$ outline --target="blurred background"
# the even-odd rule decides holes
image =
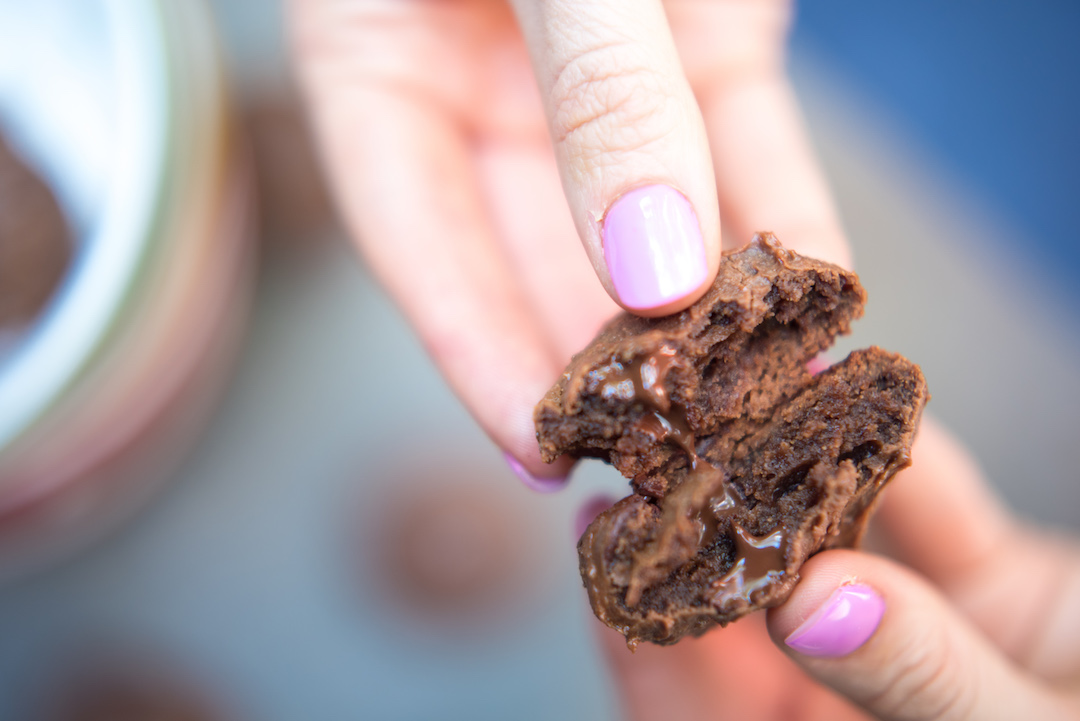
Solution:
[[[442,382],[413,335],[352,253],[324,193],[289,74],[278,3],[261,0],[90,2],[0,0],[0,271],[0,719],[503,719],[618,719],[621,715],[592,641],[574,553],[573,513],[596,491],[625,492],[622,480],[599,464],[584,464],[565,493],[540,497],[522,487]],[[818,0],[801,4],[789,62],[816,143],[836,193],[870,299],[867,316],[837,352],[877,342],[922,364],[934,397],[929,410],[958,432],[1011,504],[1035,523],[1080,530],[1080,481],[1072,458],[1080,427],[1080,285],[1072,278],[1080,257],[1080,44],[1080,6],[1067,0],[874,4]]]

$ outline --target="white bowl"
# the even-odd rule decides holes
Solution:
[[[202,423],[237,341],[250,278],[249,187],[228,119],[221,63],[205,6],[190,0],[64,2],[52,0],[42,5],[0,2],[0,27],[20,26],[31,52],[56,55],[33,64],[32,91],[12,94],[21,104],[18,113],[5,112],[19,142],[52,182],[80,234],[74,265],[41,319],[0,367],[0,577],[79,547],[140,505]],[[74,77],[99,91],[77,102],[64,92]],[[67,108],[71,121],[56,122],[56,115]],[[0,100],[5,90],[0,70]]]
[[[40,321],[0,368],[0,450],[7,447],[33,424],[71,383],[99,349],[133,285],[153,235],[149,232],[167,177],[166,161],[168,136],[166,61],[159,6],[152,3],[134,3],[111,0],[77,3],[49,0],[35,3],[6,2],[0,6],[0,26],[21,34],[37,57],[28,65],[26,89],[0,86],[0,93],[8,89],[7,123],[51,179],[77,228],[83,231],[72,269]],[[60,108],[74,74],[83,85],[104,90],[99,96],[76,98],[77,107]],[[16,66],[25,47],[0,40],[0,65]],[[79,128],[79,117],[104,118],[108,123],[94,123],[90,134]],[[93,167],[103,145],[108,150],[109,167]],[[84,51],[71,57],[64,53],[69,44]],[[94,196],[92,173],[103,188]],[[96,202],[101,212],[94,213],[86,208]]]

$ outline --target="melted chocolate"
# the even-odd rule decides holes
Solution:
[[[732,569],[714,584],[716,591],[712,598],[712,603],[720,608],[726,607],[732,599],[739,598],[749,603],[753,592],[764,587],[782,574],[785,567],[785,558],[784,549],[788,535],[781,528],[761,538],[755,537],[736,523],[733,524],[736,553],[736,561]]]
[[[634,492],[594,518],[578,543],[580,573],[596,617],[625,636],[630,648],[643,641],[666,645],[783,602],[797,583],[801,566],[814,552],[857,544],[880,488],[905,465],[927,392],[920,369],[902,357],[875,348],[853,352],[847,359],[814,376],[805,367],[861,314],[865,295],[854,273],[786,251],[770,235],[762,235],[744,249],[725,254],[714,285],[691,308],[663,318],[617,317],[574,360],[536,408],[537,435],[542,457],[550,462],[565,454],[605,459],[629,479]]]
[[[609,365],[602,369],[603,377],[600,394],[605,397],[617,397],[627,400],[633,398],[651,407],[660,413],[667,413],[673,403],[665,384],[665,380],[674,363],[676,350],[671,344],[663,344],[655,353],[634,358],[628,365],[613,357]]]
[[[676,350],[669,344],[663,344],[656,352],[637,357],[627,365],[614,358],[602,371],[600,395],[640,402],[650,410],[636,426],[661,441],[671,442],[686,453],[693,473],[702,476],[712,476],[709,486],[719,486],[717,498],[695,511],[696,519],[701,528],[699,542],[700,547],[711,547],[721,533],[732,541],[735,551],[735,562],[731,570],[714,584],[716,589],[712,602],[719,608],[726,607],[732,598],[739,597],[749,602],[751,594],[784,572],[786,559],[787,532],[781,526],[760,537],[754,536],[736,522],[736,515],[746,507],[740,496],[733,494],[723,477],[724,471],[708,462],[698,454],[694,435],[689,426],[685,408],[672,398],[665,384],[667,375],[674,365]],[[629,606],[637,605],[643,588],[635,587],[626,599]]]

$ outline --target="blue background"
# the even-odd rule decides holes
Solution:
[[[1049,269],[1053,283],[1068,293],[1069,304],[1080,302],[1080,286],[1072,278],[1072,267],[1080,261],[1080,137],[1080,3],[1073,0],[992,0],[906,0],[902,2],[856,2],[836,0],[810,0],[800,3],[792,40],[795,46],[812,52],[886,113],[1011,224],[1023,230],[1032,241],[1032,248],[1001,250],[1030,253],[1032,261]]]

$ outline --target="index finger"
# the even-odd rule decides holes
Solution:
[[[706,291],[716,274],[720,258],[720,222],[715,185],[701,113],[681,67],[661,0],[521,0],[513,3],[529,50],[542,96],[567,201],[581,240],[599,279],[614,300],[635,313],[652,316],[665,315],[686,308]]]

